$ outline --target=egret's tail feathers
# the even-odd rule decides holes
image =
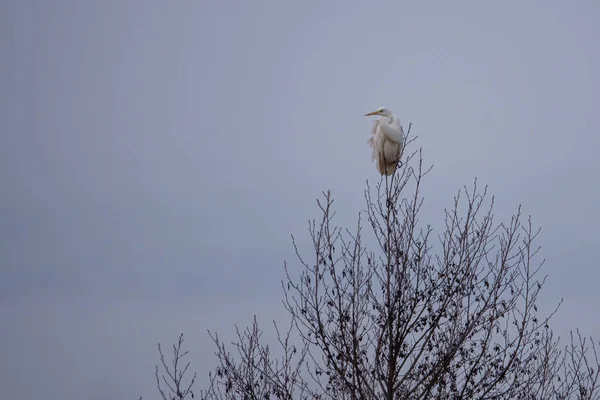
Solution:
[[[379,159],[376,166],[378,171],[381,175],[389,175],[387,176],[393,175],[397,168],[397,163],[395,163],[385,164],[382,159]]]
[[[387,164],[385,171],[385,175],[391,175],[396,171],[397,167],[397,163]]]
[[[397,167],[397,162],[386,163],[386,161],[382,155],[381,156],[380,154],[378,158],[374,153],[374,159],[376,158],[377,159],[376,168],[378,172],[382,175],[391,175],[396,171]]]

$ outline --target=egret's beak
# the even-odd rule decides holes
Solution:
[[[371,112],[364,115],[367,116],[378,115],[379,113],[379,111],[375,111]]]

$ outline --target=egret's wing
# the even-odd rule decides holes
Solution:
[[[400,144],[389,140],[386,140],[384,143],[383,149],[382,151],[385,158],[386,164],[395,164],[398,162],[400,154]]]

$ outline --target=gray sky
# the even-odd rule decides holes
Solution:
[[[296,266],[289,234],[307,245],[306,220],[318,215],[314,199],[330,187],[337,199],[339,224],[351,227],[363,207],[364,180],[378,180],[366,143],[372,121],[362,115],[385,104],[419,135],[427,162],[436,164],[425,185],[423,222],[439,223],[455,192],[477,176],[497,197],[497,216],[505,218],[520,204],[543,230],[540,239],[549,280],[543,299],[548,308],[562,297],[566,300],[553,325],[561,335],[576,327],[600,337],[597,255],[600,191],[598,186],[600,102],[599,3],[594,1],[414,2],[302,1],[211,2],[207,1],[26,1],[6,0],[0,3],[0,355],[0,385],[4,398],[49,399],[157,398],[153,375],[158,341],[169,345],[184,331],[201,388],[207,371],[215,364],[206,328],[231,336],[234,323],[247,326],[255,312],[265,324],[282,315],[280,282],[284,259]]]

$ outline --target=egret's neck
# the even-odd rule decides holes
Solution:
[[[394,114],[385,114],[380,118],[384,119],[384,122],[386,122],[390,124],[394,122]]]

